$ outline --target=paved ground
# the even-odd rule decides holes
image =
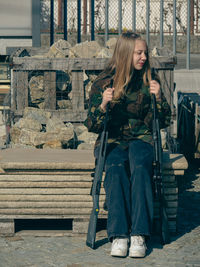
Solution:
[[[110,245],[104,235],[98,236],[99,246],[96,250],[92,250],[85,245],[85,236],[68,237],[63,231],[57,232],[55,231],[50,234],[44,230],[39,232],[28,232],[18,231],[14,237],[0,238],[0,267],[46,267],[50,266],[67,267],[104,266],[168,266],[181,267],[185,266],[192,267],[200,267],[200,176],[199,164],[195,165],[193,164],[186,172],[185,176],[179,182],[179,197],[178,230],[177,235],[172,237],[172,242],[162,248],[159,242],[159,238],[155,235],[148,244],[148,254],[146,258],[142,259],[120,258],[114,258],[110,256]]]

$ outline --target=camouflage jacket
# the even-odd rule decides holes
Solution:
[[[141,78],[136,82],[131,82],[127,88],[126,93],[120,100],[114,103],[110,103],[110,106],[108,116],[108,143],[113,143],[118,144],[125,148],[127,147],[130,140],[139,139],[152,144],[152,131],[153,109],[151,98],[149,91],[149,87],[144,85],[144,84]],[[104,82],[109,84],[108,80],[104,79],[94,83],[91,89],[88,113],[87,118],[84,123],[89,132],[99,133],[95,146],[99,145],[100,134],[103,130],[105,115],[106,113],[101,110],[100,105],[102,101],[103,89]],[[157,106],[160,125],[160,128],[164,128],[170,125],[171,110],[163,93],[161,93],[161,101],[157,101]]]

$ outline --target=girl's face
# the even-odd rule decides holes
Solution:
[[[137,70],[141,70],[143,67],[147,59],[147,47],[145,41],[141,40],[136,40],[135,43],[135,49],[133,55],[133,67]]]

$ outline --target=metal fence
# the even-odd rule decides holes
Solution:
[[[191,35],[200,35],[200,24],[199,20],[200,14],[199,0],[114,0],[41,0],[41,33],[48,32],[50,35],[50,45],[54,43],[54,34],[63,34],[66,41],[69,35],[73,34],[77,34],[77,42],[80,43],[83,35],[89,35],[91,40],[94,40],[96,35],[105,35],[105,42],[107,41],[110,35],[119,34],[124,31],[133,30],[145,35],[147,43],[148,45],[150,41],[150,36],[159,36],[160,47],[164,47],[164,37],[168,36],[172,36],[173,44],[173,53],[176,54],[176,48],[177,36],[187,36],[187,54],[186,67],[189,68],[190,60],[190,39]]]
[[[147,30],[147,26],[149,26],[149,33],[156,34],[162,32],[167,35],[172,35],[174,30],[174,26],[176,27],[177,34],[183,35],[187,33],[187,28],[188,2],[190,6],[190,22],[191,34],[199,34],[200,32],[199,18],[200,14],[199,0],[194,0],[190,1],[184,0],[164,0],[166,1],[158,0],[97,0],[93,1],[89,0],[41,0],[41,28],[44,33],[51,30],[51,19],[53,16],[54,28],[55,32],[64,33],[64,29],[66,25],[68,33],[77,32],[80,23],[81,34],[91,33],[91,16],[94,16],[94,27],[95,33],[106,33],[106,29],[110,33],[119,33],[123,30],[124,31],[132,29],[145,34]],[[176,25],[173,25],[174,23],[174,15],[176,19]],[[94,10],[92,13],[92,5],[94,5]]]
[[[160,25],[163,24],[163,34],[173,35],[173,17],[176,10],[176,25],[178,34],[186,34],[187,30],[187,0],[167,0],[163,1],[157,0],[149,0],[151,1],[141,0],[96,0],[94,3],[94,12],[95,32],[100,33],[105,33],[106,24],[106,20],[109,20],[108,26],[109,33],[118,33],[122,30],[134,29],[140,32],[146,32],[147,22],[147,15],[149,18],[150,33],[156,34],[160,32]],[[91,31],[90,27],[91,13],[91,6],[93,1],[89,0],[67,0],[69,1],[61,0],[41,0],[41,13],[42,17],[41,22],[42,31],[50,31],[50,21],[52,4],[53,2],[55,30],[57,32],[64,32],[64,7],[66,2],[67,8],[67,29],[69,33],[77,31],[78,25],[78,16],[81,20],[81,33],[87,34]],[[199,0],[190,1],[191,11],[190,10],[191,31],[192,34],[199,34],[200,32],[199,18],[200,14]],[[108,15],[109,19],[106,16],[106,8],[108,8]],[[80,16],[77,15],[79,6],[80,8]]]

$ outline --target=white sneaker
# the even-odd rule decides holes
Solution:
[[[128,246],[128,238],[115,238],[112,243],[111,248],[111,256],[121,257],[125,257],[127,256]]]
[[[131,245],[129,249],[129,257],[145,257],[146,253],[146,249],[147,249],[145,242],[145,238],[142,236],[131,236]]]

